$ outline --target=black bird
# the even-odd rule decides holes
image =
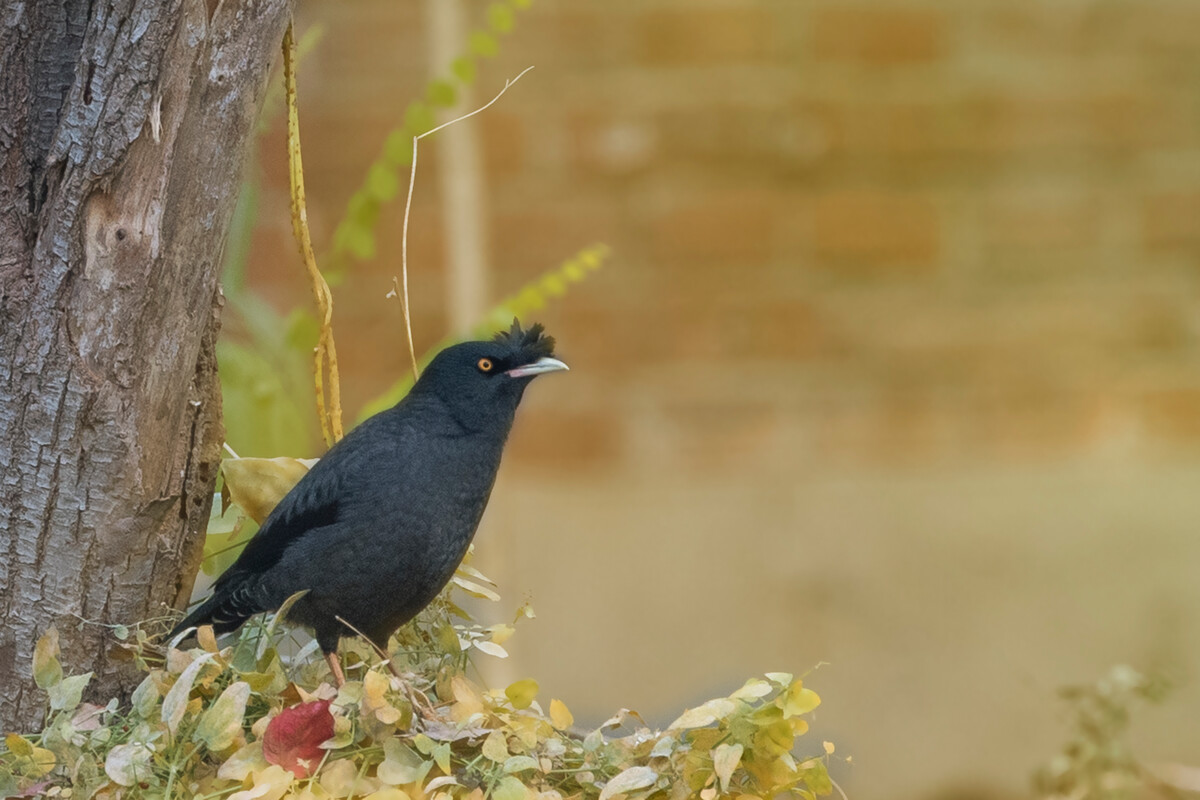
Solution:
[[[340,638],[359,631],[383,651],[391,634],[429,604],[452,577],[473,538],[490,495],[516,409],[528,384],[539,374],[568,368],[553,356],[554,342],[537,323],[524,332],[515,319],[512,328],[489,341],[466,342],[446,348],[433,359],[406,397],[395,406],[365,421],[329,450],[274,509],[233,565],[217,579],[212,596],[175,627],[169,639],[193,626],[210,624],[218,634],[235,630],[256,613],[278,609],[293,593],[308,590],[287,612],[287,621],[311,627],[339,685],[345,680],[336,654]]]

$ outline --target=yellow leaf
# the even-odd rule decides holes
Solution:
[[[484,709],[481,695],[475,686],[467,679],[459,674],[451,679],[451,690],[456,702],[451,709],[452,718],[459,722],[464,721],[477,713],[481,713]]]
[[[373,779],[359,775],[358,767],[354,760],[349,758],[342,758],[328,762],[321,772],[319,784],[331,797],[338,798],[356,796],[367,794],[379,788],[379,782]]]
[[[515,627],[507,624],[498,624],[490,627],[491,636],[491,640],[498,645],[503,645],[515,632]]]
[[[379,672],[370,671],[364,676],[363,686],[362,706],[368,710],[378,709],[388,705],[386,693],[390,687],[390,680]]]
[[[5,735],[5,743],[9,751],[14,755],[18,757],[30,757],[33,753],[33,745],[16,733],[10,733]]]
[[[493,601],[498,601],[501,599],[498,593],[483,585],[474,581],[469,580],[458,575],[453,575],[452,582],[468,594],[481,599],[487,599]]]
[[[262,753],[262,742],[259,740],[246,745],[236,751],[222,763],[218,770],[218,777],[224,780],[243,781],[251,772],[265,770],[269,765]]]
[[[754,736],[753,745],[756,756],[761,755],[771,758],[777,757],[791,750],[794,742],[794,733],[787,720],[778,719],[773,722],[759,729]]]
[[[818,695],[813,691],[802,686],[802,681],[798,679],[793,683],[789,687],[776,701],[786,717],[807,713],[818,707],[821,701]]]
[[[234,793],[228,796],[228,800],[278,800],[286,793],[293,783],[294,775],[289,771],[278,765],[270,765],[266,769],[252,773],[253,784],[251,788]]]
[[[536,748],[540,741],[548,737],[551,725],[541,719],[530,716],[514,716],[508,723],[509,730],[516,736],[518,740],[527,750]]]
[[[574,722],[573,716],[565,704],[561,701],[557,699],[552,699],[549,708],[549,715],[554,728],[561,731],[568,729]]]
[[[823,741],[823,747],[826,754],[831,755],[835,752],[835,744],[829,741]]]
[[[524,709],[529,707],[538,692],[539,686],[536,680],[528,678],[514,682],[505,689],[505,693],[515,709]]]
[[[58,631],[52,625],[39,639],[36,644],[33,657],[33,676],[38,687],[46,690],[59,682],[63,676],[63,672],[58,656],[60,652]]]
[[[493,730],[486,738],[482,746],[481,752],[484,756],[492,761],[499,763],[503,763],[509,757],[509,753],[506,738],[503,732],[499,730]]]
[[[261,525],[266,518],[278,503],[310,469],[317,459],[277,458],[233,458],[222,460],[222,471],[231,499],[249,516]]]
[[[384,787],[366,796],[363,800],[411,800],[410,796],[404,791],[394,787]]]
[[[207,652],[216,653],[219,651],[213,627],[210,625],[200,625],[196,631],[196,639],[201,648]]]

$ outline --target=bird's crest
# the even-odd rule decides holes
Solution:
[[[553,355],[555,344],[554,337],[544,334],[544,327],[539,323],[535,323],[527,330],[522,329],[518,320],[514,318],[511,328],[496,334],[493,340],[510,348],[531,360]]]

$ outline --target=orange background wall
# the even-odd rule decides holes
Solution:
[[[809,679],[824,699],[810,748],[829,738],[855,763],[834,770],[852,797],[1023,797],[1029,772],[1063,740],[1056,686],[1093,679],[1119,661],[1181,675],[1186,682],[1167,709],[1146,712],[1138,727],[1147,759],[1200,762],[1200,693],[1186,681],[1200,658],[1200,174],[1200,5],[1192,0],[978,0],[950,3],[872,0],[537,0],[481,72],[474,99],[483,101],[528,64],[537,67],[476,121],[484,153],[490,294],[497,299],[596,240],[613,248],[607,267],[541,313],[573,372],[540,381],[528,394],[478,546],[481,569],[500,578],[509,605],[530,594],[540,615],[513,639],[511,663],[489,666],[498,681],[532,674],[589,722],[629,705],[664,724],[684,705],[733,690],[749,674],[829,663]],[[322,23],[326,35],[300,67],[303,138],[313,236],[325,243],[383,140],[430,75],[427,5],[389,0],[301,3],[299,27]],[[336,293],[335,319],[346,403],[352,410],[403,374],[406,355],[389,281],[399,268],[400,205],[385,209],[378,258],[354,266]],[[418,350],[446,333],[445,247],[435,138],[423,145],[409,253]],[[263,200],[251,257],[251,282],[283,310],[310,302],[290,237],[280,125],[262,141]],[[464,3],[473,20],[486,6]]]

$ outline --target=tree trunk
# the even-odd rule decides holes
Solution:
[[[115,656],[109,625],[145,620],[185,601],[199,561],[223,435],[214,353],[221,301],[217,281],[222,249],[256,112],[289,15],[291,0],[24,0],[0,11],[0,380],[0,731],[38,726],[45,701],[29,679],[33,643],[52,623],[60,631],[64,664],[72,672],[94,671],[96,691],[112,695],[128,677],[129,665]]]

